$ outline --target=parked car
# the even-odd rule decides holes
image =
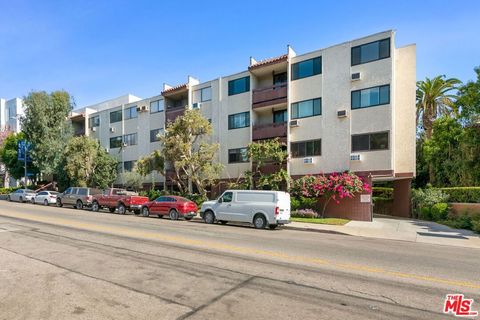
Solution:
[[[19,189],[14,192],[10,193],[7,197],[8,202],[9,201],[26,202],[26,201],[31,202],[32,198],[35,197],[35,193],[33,190],[27,189]]]
[[[103,193],[98,194],[93,198],[92,203],[92,211],[98,211],[103,208],[107,208],[112,214],[117,208],[119,214],[124,214],[128,211],[133,211],[136,215],[140,214],[140,210],[145,203],[149,201],[148,197],[140,196],[136,193],[127,191],[123,189],[113,188],[108,189],[104,189]]]
[[[186,220],[191,220],[197,214],[198,208],[195,202],[179,196],[161,196],[154,200],[155,201],[150,201],[144,204],[142,208],[142,216],[156,215],[160,218],[167,214],[171,220],[178,220],[179,218],[183,218]]]
[[[31,201],[35,204],[42,204],[46,206],[57,203],[57,198],[58,192],[50,191],[41,191],[36,194],[36,196]]]
[[[70,187],[63,192],[57,195],[57,199],[56,203],[59,208],[65,205],[73,206],[77,209],[82,209],[85,207],[90,207],[92,204],[93,196],[97,194],[101,194],[103,192],[99,189],[83,187]]]
[[[218,221],[225,225],[228,221],[252,223],[256,229],[263,229],[267,227],[274,229],[279,225],[290,223],[290,196],[287,192],[275,191],[237,190],[226,190],[216,201],[208,201],[203,203],[201,209],[201,216],[205,222],[210,224]]]

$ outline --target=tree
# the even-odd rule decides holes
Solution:
[[[96,187],[105,188],[112,184],[116,178],[116,173],[117,161],[112,157],[101,147],[97,141],[85,136],[71,138],[66,147],[64,154],[64,159],[63,163],[66,174],[71,184],[82,187]]]
[[[9,127],[2,127],[4,128],[0,128],[0,153],[6,139],[11,133],[11,131],[7,128]],[[8,183],[8,171],[0,159],[0,165],[1,169],[0,171],[4,171],[3,180],[1,184],[1,185],[6,187],[8,186],[7,181]]]
[[[184,114],[176,118],[174,122],[168,122],[165,134],[160,136],[160,140],[163,146],[162,155],[158,158],[163,158],[163,163],[167,163],[174,173],[172,178],[182,194],[192,193],[194,184],[201,196],[206,196],[206,188],[219,178],[222,166],[214,161],[219,147],[219,144],[211,144],[206,141],[213,131],[212,126],[206,118],[201,114],[200,110],[196,109],[191,110],[186,109]]]
[[[247,148],[247,153],[249,158],[253,164],[252,170],[247,170],[244,174],[243,182],[237,183],[237,187],[248,189],[259,189],[281,190],[286,188],[289,180],[288,172],[283,167],[286,163],[288,155],[286,149],[279,141],[278,138],[264,141],[250,143]],[[275,172],[270,173],[266,173],[265,167],[268,165],[273,166],[276,168]]]
[[[432,79],[426,78],[425,80],[417,82],[416,102],[417,110],[417,123],[424,129],[427,139],[430,139],[432,135],[433,123],[438,116],[443,115],[456,115],[458,110],[455,104],[456,95],[450,93],[458,88],[457,84],[461,84],[460,80],[453,78],[445,79],[445,76],[438,76]]]
[[[68,115],[73,107],[73,103],[69,94],[64,91],[55,91],[49,94],[43,91],[38,92],[31,92],[28,96],[24,98],[25,114],[21,119],[21,124],[27,140],[33,144],[32,157],[35,165],[39,168],[42,173],[49,175],[55,174],[62,160],[62,155],[72,132],[71,125],[67,120]]]
[[[18,180],[24,176],[25,169],[24,165],[24,161],[18,161],[18,144],[20,140],[25,140],[25,133],[12,133],[6,137],[0,150],[0,158],[1,162],[5,165],[6,169],[13,178]],[[32,164],[28,162],[28,172],[31,174],[38,174],[38,169]]]
[[[480,122],[480,67],[476,67],[474,70],[477,77],[476,81],[469,81],[463,85],[458,88],[458,98],[456,102],[457,108],[459,108],[461,112],[460,113],[461,118],[466,125],[473,125]]]
[[[125,187],[129,189],[134,189],[132,190],[137,191],[141,189],[143,185],[143,179],[142,175],[135,171],[128,171],[121,174],[121,178]]]

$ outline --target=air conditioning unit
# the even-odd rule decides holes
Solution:
[[[110,132],[113,133],[115,132],[115,128],[114,127],[110,127]]]
[[[299,125],[299,121],[297,120],[291,120],[290,123],[290,127],[298,127]]]
[[[90,129],[94,132],[98,131],[97,130],[97,127],[93,127]]]
[[[123,142],[125,143],[122,143],[122,147],[124,148],[128,146],[127,143]]]
[[[357,81],[361,79],[361,75],[358,71],[357,73],[352,73],[351,76],[351,80],[353,81]]]
[[[193,109],[199,109],[200,108],[202,104],[200,103],[193,103],[192,108]]]
[[[351,154],[350,156],[350,160],[353,161],[360,161],[361,159],[361,158],[360,154]]]
[[[348,116],[347,110],[343,109],[345,110],[337,110],[337,117],[341,118],[346,117],[347,117],[347,114]]]
[[[144,105],[144,106],[137,107],[137,112],[145,112],[149,111],[149,110],[148,106]]]
[[[314,162],[313,163],[313,158],[311,157],[305,157],[307,158],[303,158],[303,163],[306,164],[313,164]]]

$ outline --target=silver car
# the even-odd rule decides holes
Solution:
[[[34,191],[29,189],[19,189],[14,192],[8,195],[7,198],[8,201],[27,202],[31,202],[32,200],[35,196],[36,195]]]

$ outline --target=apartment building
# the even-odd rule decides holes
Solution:
[[[175,86],[164,85],[161,94],[151,98],[124,103],[90,114],[86,133],[98,139],[121,163],[121,172],[132,170],[136,159],[160,147],[155,135],[165,129],[165,122],[183,114],[185,106],[199,109],[212,123],[214,130],[212,141],[221,144],[217,160],[225,166],[216,192],[220,192],[232,179],[236,179],[252,166],[246,156],[246,147],[251,142],[278,137],[287,147],[289,158],[286,169],[292,177],[350,170],[370,181],[394,181],[395,215],[409,216],[409,185],[415,174],[415,103],[416,61],[415,45],[396,48],[394,31],[386,31],[304,54],[298,54],[289,46],[286,53],[277,57],[260,61],[251,58],[248,67],[242,72],[205,82],[189,77],[186,83]],[[371,196],[368,194],[344,201],[338,206],[329,206],[328,212],[333,215],[363,220],[371,219]],[[169,184],[168,171],[165,180],[162,176],[148,177],[146,183]],[[279,169],[272,166],[269,170]]]

